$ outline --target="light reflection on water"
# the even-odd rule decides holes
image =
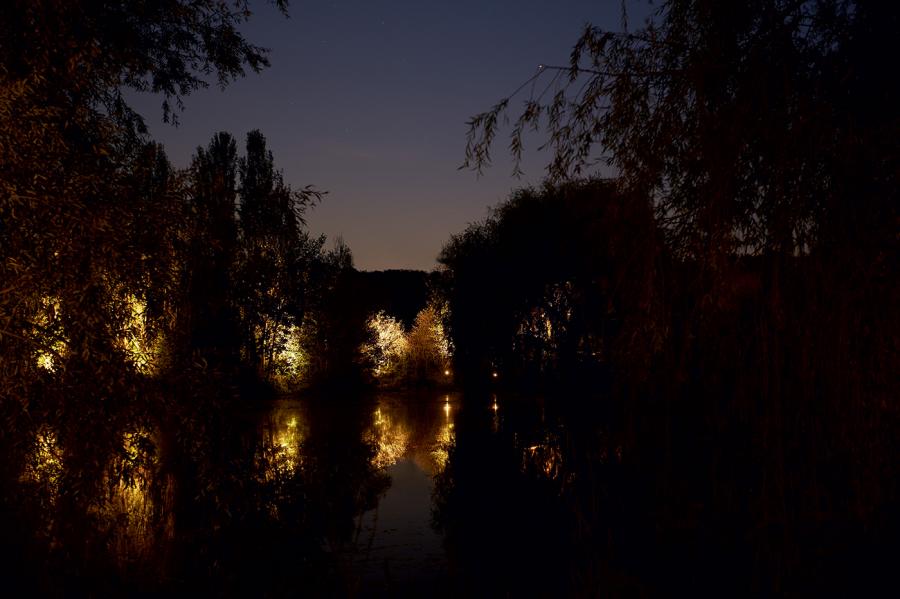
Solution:
[[[404,460],[410,460],[428,475],[437,474],[446,467],[449,451],[455,442],[454,407],[458,400],[455,396],[443,395],[439,403],[427,397],[411,401],[404,396],[387,395],[377,398],[371,425],[364,434],[364,440],[373,443],[376,451],[372,463],[376,468],[384,470]]]
[[[257,453],[256,464],[265,479],[274,480],[290,477],[302,471],[303,461],[302,445],[308,434],[308,426],[301,404],[295,401],[278,401],[259,423],[261,442]]]
[[[102,492],[89,498],[86,515],[94,522],[110,553],[120,565],[143,559],[156,549],[161,539],[170,539],[174,533],[174,525],[169,504],[171,484],[160,485],[161,492],[155,498],[150,489],[158,477],[154,435],[144,427],[122,433],[119,449],[109,458],[101,483]],[[51,427],[42,425],[35,436],[32,450],[25,463],[21,481],[34,487],[38,502],[48,510],[43,514],[49,528],[55,519],[52,509],[58,503],[65,466],[64,452],[59,442],[57,432]]]
[[[360,515],[357,524],[356,542],[346,551],[346,559],[360,587],[354,590],[363,593],[389,593],[395,588],[418,584],[425,580],[436,580],[446,576],[447,562],[441,536],[432,526],[432,495],[434,491],[434,478],[446,468],[456,439],[455,420],[460,400],[457,394],[412,396],[396,395],[382,395],[375,399],[371,423],[363,437],[376,448],[371,465],[391,477],[391,485],[373,508]]]
[[[464,400],[460,394],[387,394],[354,403],[314,404],[301,399],[277,400],[251,422],[243,469],[239,474],[245,494],[262,493],[257,500],[272,527],[281,528],[298,515],[315,523],[319,507],[334,504],[333,480],[357,476],[338,447],[357,439],[362,447],[372,448],[359,459],[372,472],[391,479],[390,486],[378,490],[372,502],[358,502],[346,515],[356,531],[354,541],[335,544],[334,557],[346,562],[354,580],[382,589],[389,571],[392,580],[445,578],[449,569],[442,532],[433,525],[437,479],[449,474],[449,481],[459,480],[461,466],[453,464],[459,442],[472,444],[474,426],[498,442],[483,446],[488,453],[501,445],[513,450],[507,467],[521,476],[559,481],[568,481],[561,428],[546,423],[537,405],[491,396]],[[176,527],[173,504],[177,483],[160,462],[158,433],[145,427],[123,431],[120,443],[108,460],[100,495],[89,501],[86,515],[119,565],[151,563],[173,542],[178,543],[181,524]],[[48,513],[52,513],[68,461],[56,430],[45,425],[35,436],[31,453],[23,465],[20,481],[41,493]],[[332,440],[332,432],[342,423],[347,423],[348,441]],[[301,498],[299,511],[284,503],[288,497]],[[311,497],[323,499],[323,504],[301,503]],[[485,465],[498,463],[483,452]],[[351,494],[357,482],[347,482]]]
[[[389,407],[384,407],[380,405],[374,410],[373,424],[364,436],[364,440],[373,444],[376,451],[371,464],[378,469],[385,469],[393,465],[406,455],[409,442],[409,433],[404,421],[397,418]]]

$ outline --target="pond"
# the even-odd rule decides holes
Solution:
[[[531,578],[519,571],[526,563],[541,566],[535,572],[545,588],[559,571],[546,571],[560,548],[546,545],[546,535],[536,534],[553,520],[553,513],[534,503],[539,495],[546,502],[561,504],[561,492],[567,476],[562,460],[560,434],[565,428],[561,420],[548,420],[541,400],[519,398],[505,402],[495,394],[475,396],[437,393],[383,394],[355,402],[333,403],[319,401],[279,400],[258,421],[264,446],[274,448],[276,466],[297,472],[320,485],[334,485],[353,497],[344,516],[346,523],[325,536],[325,546],[344,592],[364,596],[419,594],[433,596],[510,591]],[[323,466],[332,477],[328,482],[321,480]],[[522,482],[530,480],[535,486],[525,490]],[[342,492],[336,492],[330,499],[338,500]]]
[[[88,435],[45,424],[37,425],[24,458],[6,461],[0,517],[7,581],[30,585],[38,595],[118,595],[188,593],[224,596],[605,596],[664,595],[691,590],[704,594],[750,595],[776,588],[826,592],[830,583],[855,585],[851,571],[876,571],[888,554],[874,545],[856,555],[816,540],[848,537],[847,547],[864,547],[845,529],[823,527],[798,535],[793,558],[777,521],[760,520],[756,490],[759,469],[735,452],[724,469],[715,460],[730,454],[704,451],[703,438],[682,432],[677,443],[665,441],[666,429],[644,419],[624,428],[613,403],[603,398],[543,398],[494,393],[425,392],[282,399],[242,405],[217,419],[207,410],[199,424],[157,418],[116,430],[106,442],[100,428]]]
[[[281,398],[238,411],[222,440],[202,435],[185,440],[152,424],[118,430],[119,439],[92,488],[69,472],[82,469],[71,447],[52,426],[40,426],[18,476],[16,493],[7,492],[6,545],[27,547],[13,571],[38,577],[43,592],[133,593],[193,590],[218,594],[289,595],[313,593],[365,596],[405,594],[449,595],[551,590],[568,581],[569,572],[561,566],[571,522],[563,523],[567,488],[575,478],[565,459],[566,427],[561,416],[548,417],[543,400],[435,391],[332,398]]]

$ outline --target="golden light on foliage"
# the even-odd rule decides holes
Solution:
[[[59,366],[59,358],[64,357],[67,351],[67,345],[61,334],[58,318],[60,311],[60,303],[57,298],[44,296],[41,301],[33,320],[33,335],[43,346],[37,350],[36,362],[38,367],[54,373]]]
[[[283,390],[287,390],[299,384],[306,378],[310,365],[310,357],[305,347],[302,328],[293,324],[289,325],[275,324],[275,343],[276,349],[273,358],[274,382]]]
[[[34,438],[32,451],[26,461],[22,479],[40,484],[49,492],[48,500],[52,503],[55,499],[62,474],[63,463],[56,433],[51,427],[43,426],[38,431]]]
[[[138,371],[147,374],[154,374],[158,365],[158,358],[162,344],[161,337],[154,340],[150,339],[148,323],[149,316],[146,302],[131,293],[124,298],[128,311],[128,315],[125,325],[124,334],[119,340],[129,359]]]
[[[451,376],[450,361],[452,352],[449,340],[442,323],[446,315],[446,308],[432,303],[418,313],[412,328],[407,332],[398,320],[382,311],[371,316],[367,324],[371,340],[361,348],[361,353],[372,365],[372,374],[383,382],[407,376],[425,377],[436,381],[442,374],[446,378]]]
[[[401,369],[407,353],[408,345],[406,334],[402,324],[394,318],[388,315],[383,310],[368,318],[367,327],[373,342],[363,345],[362,354],[369,359],[373,366],[373,374],[377,377],[385,377],[398,374]]]
[[[442,305],[431,303],[417,314],[413,327],[409,334],[409,341],[410,351],[414,358],[432,360],[443,370],[449,374],[449,369],[445,367],[451,355],[451,350],[449,340],[444,329],[443,322],[447,308]]]

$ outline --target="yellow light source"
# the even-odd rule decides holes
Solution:
[[[499,377],[498,376],[498,374],[496,371],[492,373],[492,377],[495,378]]]
[[[445,370],[444,373],[445,376],[449,376],[450,375],[450,371],[449,370]]]

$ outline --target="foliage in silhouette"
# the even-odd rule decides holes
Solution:
[[[698,504],[706,514],[730,513],[738,496],[762,589],[778,590],[840,575],[822,564],[842,562],[841,549],[812,565],[807,551],[829,538],[834,548],[851,544],[871,555],[888,549],[898,521],[890,514],[898,496],[896,443],[900,414],[896,401],[897,373],[900,369],[897,270],[898,175],[896,154],[898,84],[878,67],[884,56],[896,55],[900,12],[895,4],[830,0],[807,2],[762,0],[737,6],[699,0],[670,0],[641,29],[616,33],[589,26],[576,43],[569,67],[542,67],[535,77],[546,82],[545,94],[528,98],[512,129],[511,151],[518,160],[526,131],[544,128],[553,154],[548,173],[556,181],[585,172],[600,160],[613,168],[622,197],[644,198],[655,214],[646,253],[661,238],[662,268],[628,267],[631,276],[651,281],[658,301],[640,303],[639,328],[655,334],[637,344],[638,354],[612,356],[613,370],[637,372],[639,378],[614,379],[610,403],[635,464],[657,476],[654,503],[664,507],[659,528],[673,527]],[[508,99],[472,119],[466,164],[480,169],[490,163],[489,151],[510,104]],[[450,244],[444,255],[452,265],[455,247],[485,248],[483,256],[502,256],[503,248],[490,245],[489,229],[474,229]],[[474,345],[457,337],[460,353],[472,352]],[[594,313],[605,313],[607,305],[592,301]],[[713,490],[708,496],[698,490],[712,480]],[[592,243],[602,247],[608,239],[602,234]],[[806,577],[785,574],[805,567]]]
[[[647,200],[619,193],[614,182],[598,181],[521,190],[495,209],[491,217],[455,236],[446,244],[439,259],[445,267],[450,331],[458,352],[455,357],[460,375],[473,384],[488,379],[495,371],[505,379],[534,381],[539,377],[558,382],[564,377],[600,376],[610,362],[645,371],[661,352],[667,334],[661,274],[665,258],[661,238]]]

